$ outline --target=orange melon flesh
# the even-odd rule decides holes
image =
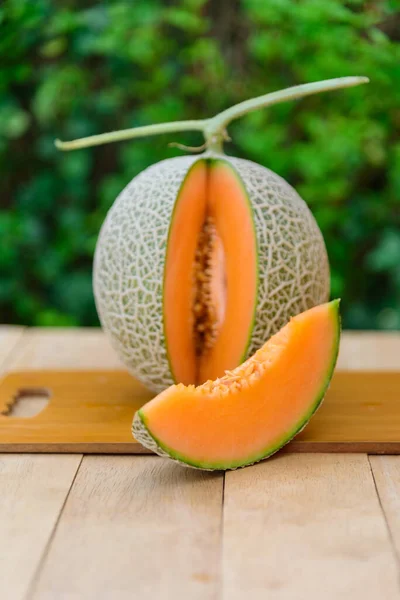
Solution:
[[[322,401],[333,372],[337,357],[340,333],[339,300],[313,308],[291,319],[289,323],[249,359],[239,367],[214,382],[207,382],[199,387],[179,385],[171,386],[147,404],[138,412],[136,417],[158,447],[175,459],[199,468],[216,469],[234,468],[255,462],[272,454],[288,441],[305,425]]]
[[[164,270],[164,330],[170,367],[175,381],[187,384],[197,384],[222,375],[226,369],[235,368],[243,359],[250,339],[257,297],[257,249],[252,212],[245,189],[238,175],[226,161],[211,159],[200,159],[190,169],[181,187],[173,212],[167,245],[166,260]],[[196,282],[194,278],[194,262],[202,228],[207,218],[212,218],[216,231],[216,238],[212,261],[210,288],[210,297],[216,317],[216,334],[212,347],[197,355],[195,346],[193,305],[196,293]]]
[[[172,225],[169,233],[166,263],[164,274],[164,328],[171,370],[175,381],[189,384],[195,382],[197,369],[193,332],[193,303],[194,299],[193,276],[193,264],[198,240],[205,216],[207,197],[207,169],[205,161],[198,161],[191,169],[182,186],[172,217]]]
[[[226,369],[233,369],[243,360],[247,347],[254,315],[257,290],[257,247],[253,221],[245,190],[231,166],[221,160],[211,163],[208,184],[208,212],[216,224],[218,233],[224,249],[226,289],[225,317],[218,335],[218,341],[200,362],[198,382],[214,379],[222,375]]]

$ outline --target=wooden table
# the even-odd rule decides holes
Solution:
[[[205,473],[184,468],[154,456],[9,455],[0,455],[0,600],[38,599],[87,600],[162,600],[166,599],[281,600],[386,600],[400,598],[400,457],[328,454],[285,454],[246,469],[226,473]],[[55,368],[117,368],[121,365],[100,331],[8,328],[0,328],[0,367],[2,372],[19,369]],[[400,335],[387,333],[344,333],[338,366],[343,369],[400,369]]]

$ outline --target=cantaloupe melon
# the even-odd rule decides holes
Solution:
[[[275,173],[255,163],[224,155],[222,148],[229,122],[251,110],[285,100],[340,87],[347,87],[365,82],[367,78],[350,77],[298,86],[241,103],[209,119],[148,126],[67,143],[57,142],[60,148],[71,149],[144,135],[193,129],[203,131],[206,140],[204,153],[194,157],[179,157],[155,164],[134,178],[118,197],[108,214],[99,236],[94,263],[94,289],[97,308],[102,325],[123,360],[132,373],[151,389],[158,392],[176,382],[196,385],[223,375],[224,371],[233,369],[259,348],[294,315],[326,301],[329,296],[329,264],[322,235],[308,207],[291,186]]]
[[[326,301],[329,295],[329,265],[322,235],[308,207],[287,183],[265,168],[247,161],[211,153],[201,157],[172,159],[151,167],[132,181],[119,197],[107,216],[97,244],[94,267],[94,286],[96,303],[102,324],[133,374],[157,393],[175,382],[197,384],[222,375],[226,369],[234,368],[252,354],[294,314]],[[217,265],[196,265],[196,252],[204,251],[208,258],[216,258]],[[212,228],[216,243],[204,238],[207,224]],[[202,313],[198,319],[194,309],[199,303]],[[207,329],[203,337],[197,328],[203,325]],[[217,257],[213,242],[223,256]],[[198,291],[206,296],[199,302]]]
[[[170,387],[148,403],[136,413],[133,424],[133,436],[152,451],[187,465],[202,469],[232,469],[254,463],[273,454],[296,435],[305,425],[320,405],[327,389],[336,363],[340,333],[339,304],[337,300],[313,308],[296,316],[249,359],[237,368],[214,381],[208,381],[198,387],[179,384]]]

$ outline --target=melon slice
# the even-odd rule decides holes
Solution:
[[[238,174],[227,161],[213,159],[197,161],[188,172],[180,189],[173,213],[168,237],[164,277],[164,330],[170,369],[175,381],[187,384],[198,384],[222,375],[226,369],[233,369],[243,361],[250,341],[256,307],[258,274],[256,236],[252,211],[247,194]]]
[[[340,333],[339,300],[335,300],[308,310],[296,316],[244,363],[215,381],[209,381],[199,386],[178,384],[168,388],[143,407],[136,413],[133,424],[133,436],[148,448],[163,456],[168,456],[187,465],[202,469],[232,469],[254,463],[273,454],[289,441],[304,427],[321,403],[333,374],[338,352]]]

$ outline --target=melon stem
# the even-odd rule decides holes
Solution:
[[[286,101],[293,100],[318,93],[356,86],[370,82],[367,77],[358,77],[344,77],[298,85],[250,99],[235,105],[218,114],[208,122],[208,127],[216,133],[226,129],[227,125],[234,120],[246,114],[262,108]]]
[[[131,139],[176,132],[193,131],[204,132],[206,120],[190,120],[186,121],[180,121],[149,125],[95,135],[71,141],[64,142],[59,139],[55,140],[55,144],[58,149],[66,151],[85,148],[95,146]]]
[[[155,135],[188,131],[198,131],[203,133],[207,150],[223,154],[223,141],[229,139],[226,129],[230,122],[250,112],[279,103],[297,99],[317,93],[361,85],[370,81],[367,77],[357,76],[344,77],[299,85],[250,99],[235,105],[208,119],[179,121],[144,126],[101,134],[66,142],[56,139],[55,144],[59,150],[75,150],[119,141]]]

